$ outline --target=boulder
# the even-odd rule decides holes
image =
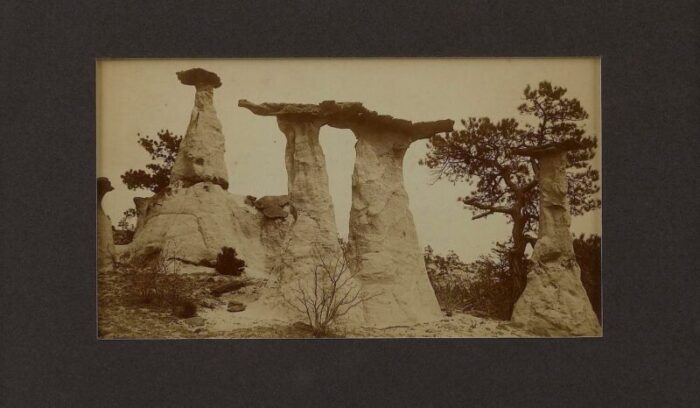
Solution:
[[[254,207],[263,213],[264,217],[271,219],[282,218],[286,218],[289,214],[285,208],[289,206],[289,195],[281,195],[279,196],[265,196],[254,201]]]
[[[102,208],[102,199],[107,192],[114,190],[109,180],[104,177],[98,177],[97,182],[96,220],[97,228],[97,269],[112,269],[114,265],[116,254],[113,233],[113,229],[111,221]]]
[[[228,301],[227,311],[232,312],[241,312],[245,310],[246,309],[246,305],[240,302],[234,301],[230,301],[229,303]]]
[[[528,274],[526,287],[514,307],[512,321],[536,334],[546,336],[596,336],[601,334],[601,328],[581,281],[581,273],[575,257],[570,229],[571,218],[567,201],[566,146],[541,148],[539,149],[528,149],[518,152],[537,158],[540,167],[539,174],[540,208],[538,238],[531,258],[532,264]]]

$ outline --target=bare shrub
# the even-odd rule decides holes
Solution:
[[[140,267],[135,269],[131,286],[131,290],[138,303],[151,305],[157,307],[168,307],[174,315],[182,318],[193,317],[196,313],[196,306],[192,300],[193,285],[186,277],[181,274],[179,262],[175,259],[167,257],[162,251],[157,251],[146,259]]]
[[[356,274],[351,271],[350,252],[346,246],[340,251],[327,250],[318,244],[313,244],[312,254],[315,261],[310,282],[305,282],[302,278],[297,282],[297,286],[293,292],[293,299],[287,299],[288,303],[307,318],[307,322],[311,329],[314,337],[325,337],[331,334],[331,328],[337,320],[365,301],[375,296],[364,293],[354,280]]]

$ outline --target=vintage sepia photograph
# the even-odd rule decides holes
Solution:
[[[96,209],[97,335],[99,339],[446,338],[602,337],[601,262],[602,216],[600,58],[562,58],[99,59],[96,63],[97,152]]]

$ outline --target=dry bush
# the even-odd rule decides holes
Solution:
[[[318,244],[313,244],[312,253],[316,264],[312,269],[313,274],[309,283],[301,279],[297,282],[297,286],[293,292],[293,299],[286,299],[290,305],[305,316],[315,338],[331,335],[331,328],[336,321],[356,307],[375,296],[364,293],[354,280],[356,274],[351,271],[350,251],[345,247],[337,252],[326,249]]]
[[[456,254],[451,251],[445,256],[435,254],[431,247],[427,247],[425,254],[426,266],[431,284],[441,307],[449,317],[455,311],[462,311],[479,316],[502,320],[509,320],[515,302],[520,294],[520,289],[516,286],[506,256],[497,248],[488,256],[483,256],[471,263],[462,262]]]
[[[217,256],[217,261],[214,269],[221,274],[226,275],[240,276],[244,272],[246,265],[245,261],[239,258],[235,249],[230,247],[223,247],[221,251]]]
[[[149,256],[132,274],[131,290],[138,303],[146,304],[158,307],[165,307],[170,308],[173,314],[182,318],[193,317],[196,313],[196,306],[192,300],[193,284],[184,276],[180,272],[179,262],[172,258],[167,257],[161,250]]]

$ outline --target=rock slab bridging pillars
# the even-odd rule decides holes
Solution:
[[[540,207],[538,238],[531,258],[532,262],[525,289],[515,305],[511,320],[536,334],[546,336],[600,336],[601,328],[581,281],[581,272],[575,256],[570,229],[571,218],[567,198],[567,150],[576,148],[575,144],[561,144],[531,149],[523,149],[515,153],[536,157],[540,166],[539,173]]]
[[[352,180],[353,201],[350,217],[349,253],[352,271],[366,299],[362,304],[360,318],[366,324],[381,326],[409,324],[439,319],[442,315],[428,278],[412,215],[408,206],[408,197],[403,185],[403,159],[408,147],[413,142],[453,128],[453,120],[415,123],[367,110],[361,103],[325,101],[317,105],[268,103],[257,105],[241,99],[238,104],[259,115],[277,116],[280,127],[287,137],[287,164],[290,200],[295,213],[297,226],[292,226],[288,240],[297,263],[285,265],[290,270],[302,264],[298,262],[309,249],[308,244],[320,239],[331,241],[335,233],[331,199],[328,190],[325,162],[318,140],[318,129],[325,124],[338,128],[351,129],[357,138],[355,167]],[[306,270],[311,265],[312,257],[306,256]],[[304,213],[312,215],[305,219]]]

